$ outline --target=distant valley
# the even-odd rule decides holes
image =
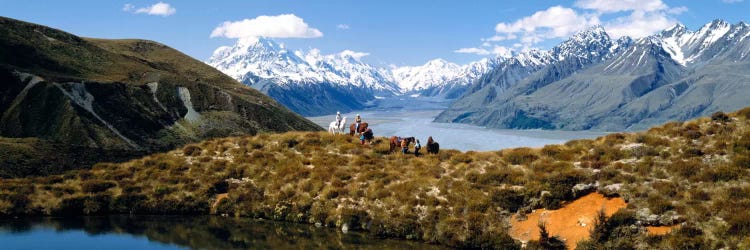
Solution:
[[[750,91],[750,41],[750,27],[745,23],[730,24],[717,19],[694,32],[679,24],[654,35],[638,39],[626,37],[613,39],[602,26],[595,26],[574,35],[567,40],[548,50],[527,49],[504,57],[492,57],[461,66],[441,59],[432,60],[421,66],[407,67],[377,67],[362,62],[356,52],[346,51],[331,55],[321,55],[319,51],[293,51],[269,39],[241,39],[236,45],[218,48],[207,63],[241,82],[269,95],[299,114],[314,116],[380,107],[382,99],[390,97],[405,98],[424,97],[441,99],[453,104],[436,118],[437,122],[465,123],[496,128],[618,131],[643,129],[672,120],[685,120],[719,111],[733,111],[748,105],[746,98]]]

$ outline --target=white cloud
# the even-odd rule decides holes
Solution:
[[[588,16],[579,14],[573,9],[560,6],[554,6],[547,9],[522,18],[510,23],[503,22],[499,23],[495,26],[496,35],[485,39],[485,41],[498,41],[520,39],[521,42],[529,46],[550,38],[563,38],[568,37],[573,34],[592,25],[599,24],[598,16]]]
[[[671,8],[666,11],[668,14],[677,15],[678,15],[687,11],[688,11],[688,8],[685,6],[681,6],[679,7]]]
[[[283,14],[275,16],[267,16],[263,15],[252,19],[246,19],[233,22],[227,21],[221,24],[212,31],[210,37],[223,37],[232,38],[255,37],[284,38],[311,38],[322,37],[323,33],[319,30],[311,27],[301,18],[293,14]]]
[[[487,50],[482,48],[461,48],[453,51],[456,53],[468,54],[487,55],[491,53]]]
[[[729,4],[742,2],[745,0],[721,0],[725,3],[729,3]]]
[[[652,12],[634,11],[632,14],[626,17],[621,17],[613,20],[605,24],[605,28],[610,35],[617,38],[624,36],[628,36],[636,38],[647,36],[670,27],[678,22],[674,19],[669,17],[659,12]]]
[[[129,4],[129,3],[123,6],[122,10],[126,12],[129,12],[135,9],[135,6],[133,4]]]
[[[338,29],[344,30],[348,30],[350,27],[349,25],[345,24],[339,24],[335,27]]]
[[[342,56],[350,56],[358,60],[363,57],[370,55],[370,53],[364,52],[357,52],[349,50],[345,50],[339,53]]]
[[[122,10],[126,12],[130,12],[136,14],[142,14],[153,15],[164,16],[164,17],[172,15],[176,13],[176,9],[170,6],[170,4],[162,2],[159,2],[151,6],[142,8],[137,8],[131,4],[125,4],[122,9]]]
[[[493,50],[493,54],[498,55],[496,56],[502,57],[509,58],[513,56],[513,50],[509,48],[502,46],[495,46]]]
[[[461,48],[453,51],[456,53],[470,54],[483,55],[488,55],[493,54],[497,56],[506,57],[511,57],[513,52],[513,50],[509,48],[502,46],[494,46],[494,48],[490,51],[486,49],[482,48]]]
[[[577,7],[584,9],[590,9],[605,13],[610,13],[626,11],[644,11],[649,12],[653,11],[664,10],[669,7],[660,0],[589,0],[577,0],[574,5]]]

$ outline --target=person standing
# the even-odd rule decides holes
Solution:
[[[355,121],[356,123],[355,132],[362,134],[359,131],[359,127],[361,122],[361,118],[359,113],[358,115],[357,113]]]
[[[419,150],[421,149],[421,145],[419,140],[417,138],[415,145],[415,149],[414,154],[415,156],[419,156]]]
[[[408,152],[408,142],[407,138],[404,138],[401,140],[402,154],[407,154]]]

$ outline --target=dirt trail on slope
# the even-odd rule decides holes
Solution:
[[[511,219],[511,229],[510,236],[521,241],[526,242],[530,240],[538,240],[540,236],[538,226],[539,222],[544,221],[551,236],[557,235],[566,242],[568,249],[574,249],[579,241],[588,238],[590,229],[599,210],[604,209],[606,215],[610,216],[618,210],[627,206],[626,202],[620,197],[609,199],[598,193],[591,193],[565,205],[561,208],[557,210],[538,209],[527,215],[528,220],[519,221],[516,214]]]

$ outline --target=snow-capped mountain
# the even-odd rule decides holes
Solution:
[[[289,50],[284,45],[267,38],[247,38],[239,40],[234,46],[224,46],[217,49],[206,63],[243,83],[260,90],[298,113],[305,115],[319,115],[365,108],[379,98],[404,94],[440,97],[454,99],[459,97],[471,83],[496,65],[501,59],[485,59],[465,65],[459,65],[440,59],[433,60],[422,66],[393,68],[376,67],[362,62],[360,58],[364,54],[346,50],[337,54],[323,55],[316,48],[306,52]]]
[[[265,38],[247,38],[239,40],[234,46],[224,46],[217,49],[206,63],[243,83],[262,91],[301,115],[318,115],[334,113],[338,111],[349,111],[363,108],[377,96],[389,96],[400,94],[400,87],[394,82],[390,71],[363,63],[359,60],[360,54],[350,51],[346,51],[331,55],[322,55],[316,49],[306,52],[289,50],[284,45]]]
[[[398,84],[403,92],[413,94],[425,96],[438,96],[453,99],[460,97],[470,84],[501,62],[505,58],[486,58],[481,60],[464,65],[460,65],[446,61],[442,59],[434,59],[421,66],[409,66],[394,68],[392,70],[394,79]]]
[[[469,123],[502,128],[550,128],[578,130],[587,129],[612,130],[638,129],[672,120],[684,120],[699,116],[706,116],[717,111],[731,111],[750,105],[747,97],[750,91],[750,26],[743,22],[731,25],[721,20],[714,20],[694,32],[679,24],[657,34],[637,39],[623,37],[613,41],[602,27],[592,27],[573,36],[559,45],[542,54],[542,62],[533,67],[521,67],[516,61],[520,54],[501,63],[474,83],[463,97],[454,102],[450,108],[439,115],[436,121]]]
[[[389,92],[393,94],[399,93],[399,87],[394,84],[390,73],[380,68],[371,66],[360,61],[356,52],[346,50],[340,53],[331,55],[321,55],[318,50],[312,50],[307,53],[300,51],[289,51],[285,46],[270,39],[262,38],[245,38],[239,40],[235,46],[224,46],[217,49],[207,63],[234,78],[249,84],[254,84],[263,79],[271,79],[276,83],[281,85],[296,84],[310,84],[324,82],[338,85],[363,88],[375,91]]]

